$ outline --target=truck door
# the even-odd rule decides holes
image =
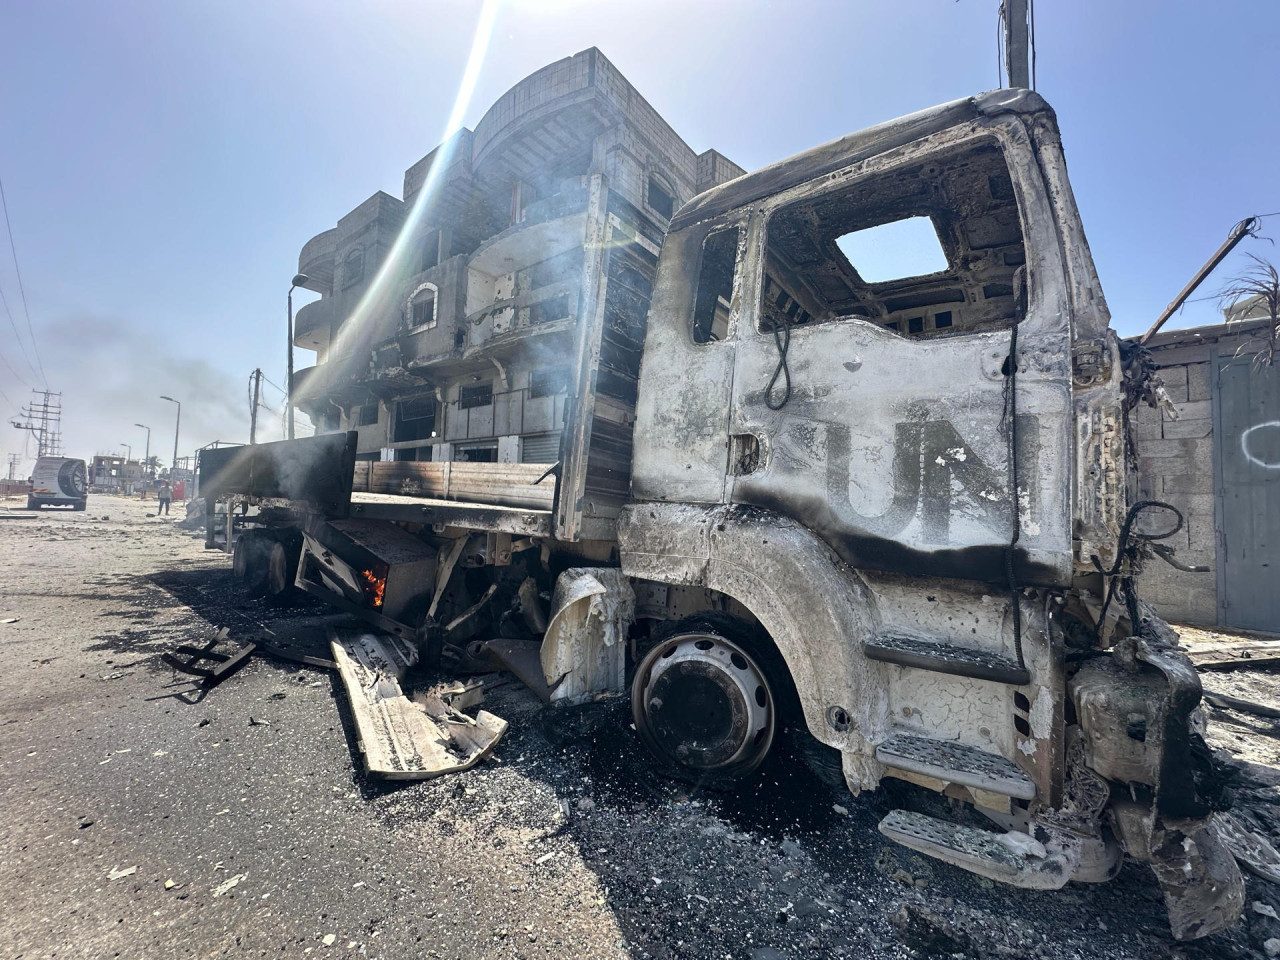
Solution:
[[[1016,117],[939,133],[769,198],[758,204],[752,223],[758,237],[738,322],[729,430],[731,450],[731,501],[774,509],[807,525],[856,568],[1003,582],[1016,527],[1015,572],[1023,583],[1066,584],[1071,574],[1070,483],[1070,318],[1057,230],[1026,132]],[[920,257],[931,244],[934,261]]]
[[[745,212],[738,212],[673,232],[666,239],[651,304],[650,316],[663,319],[649,324],[645,342],[632,467],[632,492],[636,499],[696,503],[723,503],[727,493],[730,408],[739,310],[744,294],[742,262],[750,256]]]

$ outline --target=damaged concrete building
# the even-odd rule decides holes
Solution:
[[[360,460],[417,460],[552,464],[558,460],[572,363],[583,316],[604,310],[595,431],[611,433],[619,447],[616,465],[601,464],[600,481],[624,497],[629,483],[630,431],[645,320],[659,247],[671,216],[690,197],[744,172],[713,149],[696,154],[598,50],[593,48],[547,66],[513,86],[472,129],[463,129],[406,170],[401,200],[379,191],[302,247],[298,268],[321,298],[297,311],[294,344],[316,352],[317,364],[297,372],[294,398],[322,432],[356,430]],[[600,252],[606,244],[614,253],[606,266]]]

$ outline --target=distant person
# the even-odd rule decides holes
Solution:
[[[157,493],[158,501],[157,515],[168,514],[173,496],[173,491],[168,481],[162,481]]]

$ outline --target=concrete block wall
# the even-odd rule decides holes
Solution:
[[[1209,566],[1210,573],[1182,573],[1157,558],[1150,561],[1138,579],[1139,595],[1156,605],[1161,615],[1170,621],[1210,627],[1219,623],[1216,575],[1219,547],[1215,466],[1213,356],[1229,357],[1255,333],[1247,324],[1233,323],[1157,334],[1148,347],[1178,417],[1140,404],[1130,415],[1138,466],[1138,497],[1161,500],[1177,507],[1184,514],[1185,528],[1168,541],[1183,564]]]
[[[1143,404],[1131,412],[1138,461],[1140,498],[1169,502],[1183,513],[1185,527],[1166,542],[1173,546],[1181,563],[1214,567],[1216,562],[1214,474],[1211,399],[1189,399],[1189,381],[1207,384],[1208,353],[1205,349],[1203,362],[1179,365],[1160,371],[1178,418]],[[1217,622],[1216,580],[1212,572],[1199,574],[1179,571],[1160,559],[1152,559],[1138,578],[1139,595],[1156,606],[1163,617],[1169,621],[1210,626]],[[1152,531],[1169,518],[1165,512],[1147,514]]]

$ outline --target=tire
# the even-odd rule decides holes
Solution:
[[[87,505],[86,501],[82,500],[73,504],[73,511],[81,512],[85,511]]]
[[[285,539],[278,539],[267,547],[265,586],[265,592],[270,596],[283,598],[291,594],[295,589],[295,582],[301,551],[300,543],[294,544]]]
[[[712,614],[692,617],[670,626],[649,642],[637,662],[631,689],[632,716],[641,741],[670,775],[711,787],[729,787],[754,775],[773,751],[785,720],[793,713],[794,688],[784,663],[765,635],[729,617]]]
[[[242,581],[246,579],[248,571],[250,544],[243,535],[235,544],[233,549],[232,568],[233,576],[238,580]]]
[[[63,494],[78,497],[84,497],[87,492],[87,480],[84,462],[77,460],[65,462],[59,469],[58,480],[59,489]]]
[[[252,595],[259,595],[265,590],[267,575],[267,562],[270,543],[264,539],[260,531],[251,530],[244,532],[234,543],[232,568],[233,574],[244,583]]]
[[[41,502],[35,498],[29,496],[27,502],[27,510],[37,510],[41,509]]]

